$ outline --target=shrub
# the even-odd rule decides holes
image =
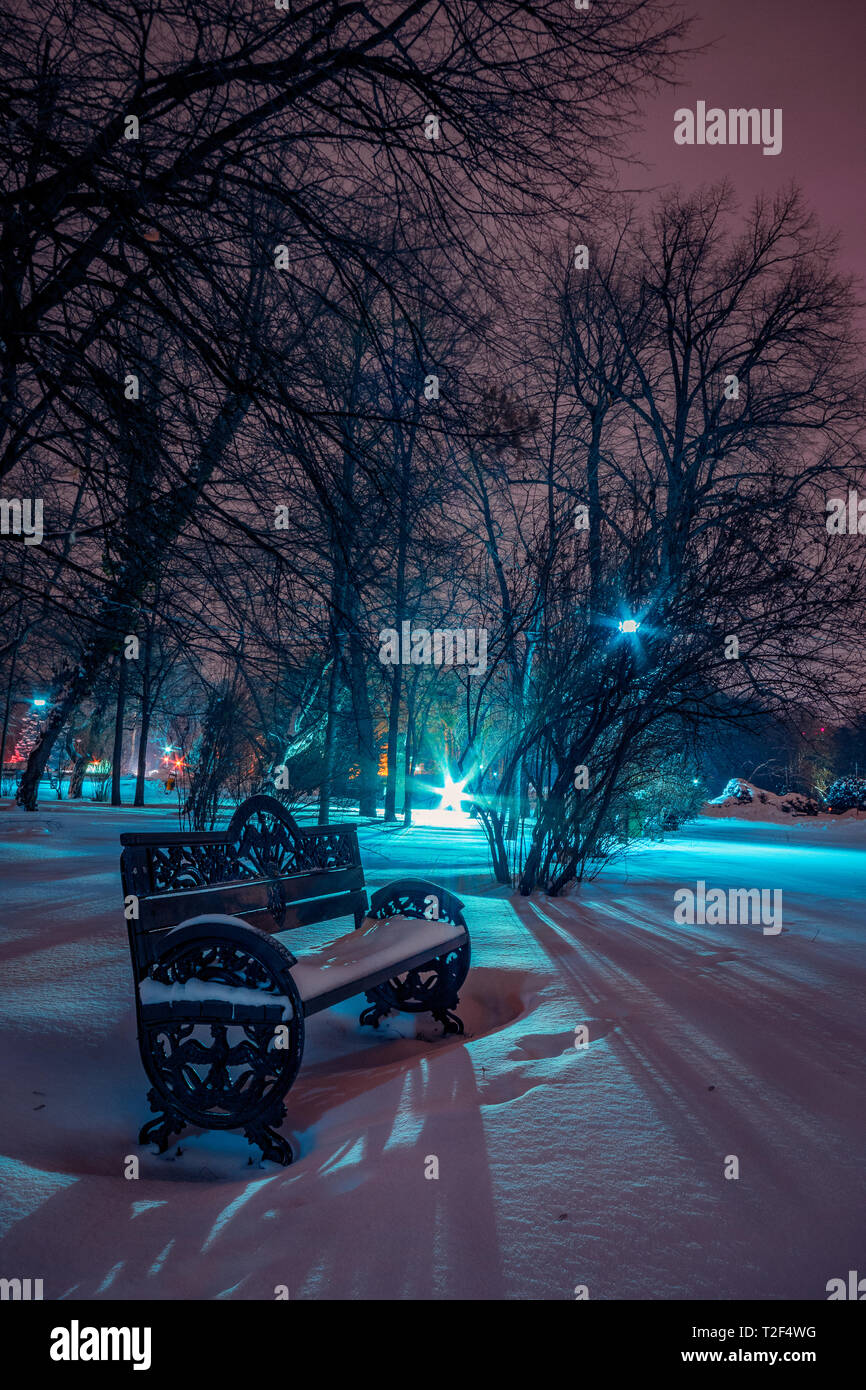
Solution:
[[[798,794],[790,794],[781,802],[781,809],[783,813],[792,814],[798,816],[816,816],[821,809],[818,802],[808,797]]]
[[[866,810],[866,779],[853,776],[847,776],[835,780],[827,790],[825,797],[827,810],[832,813],[839,814],[851,809]]]

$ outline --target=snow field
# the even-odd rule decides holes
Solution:
[[[402,873],[426,876],[464,897],[474,959],[460,1002],[467,1038],[443,1038],[429,1016],[392,1016],[375,1032],[357,1027],[363,1000],[351,1000],[308,1021],[305,1057],[283,1128],[299,1155],[290,1169],[250,1166],[243,1136],[189,1133],[162,1158],[136,1145],[137,1128],[149,1115],[135,1039],[131,978],[117,869],[120,829],[173,823],[159,813],[46,805],[44,816],[0,809],[2,1009],[0,1273],[44,1278],[46,1298],[272,1298],[279,1284],[294,1298],[573,1299],[575,1286],[587,1285],[590,1298],[825,1298],[827,1280],[865,1266],[863,1171],[863,824],[769,824],[702,819],[661,845],[642,846],[565,900],[509,898],[491,883],[478,830],[361,828],[360,837],[370,892]],[[713,886],[779,887],[784,893],[784,931],[768,938],[758,925],[681,927],[673,924],[673,892],[699,879]],[[323,937],[316,926],[289,935],[295,955]],[[139,1157],[139,1178],[124,1178],[128,1154]],[[739,1158],[739,1180],[723,1177],[731,1155]],[[588,1047],[574,1047],[579,1026],[588,1027]]]

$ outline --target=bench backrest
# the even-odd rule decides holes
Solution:
[[[358,926],[368,909],[356,829],[353,825],[300,827],[277,799],[259,794],[240,804],[225,832],[122,833],[121,875],[125,900],[134,897],[135,903],[127,908],[131,944],[137,968],[145,969],[158,954],[158,935],[187,919],[208,913],[239,916],[266,931],[282,930],[353,915]]]

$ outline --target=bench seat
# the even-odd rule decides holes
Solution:
[[[380,920],[366,918],[360,927],[306,955],[291,970],[305,1013],[307,1017],[384,982],[396,967],[401,974],[466,943],[468,934],[465,928],[445,921],[397,916]],[[177,1019],[217,1018],[229,1022],[241,1017],[254,1021],[289,1020],[293,1012],[286,996],[265,996],[251,989],[194,979],[169,985],[145,977],[138,986],[144,1022],[168,1016]],[[237,922],[237,918],[204,916],[181,925],[186,926],[210,921]]]
[[[307,1017],[353,995],[363,993],[389,977],[395,967],[402,973],[464,944],[468,938],[466,928],[446,921],[395,916],[382,920],[366,918],[360,927],[306,955],[291,969]]]

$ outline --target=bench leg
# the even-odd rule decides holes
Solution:
[[[139,1144],[156,1142],[159,1154],[165,1152],[172,1135],[179,1135],[186,1127],[187,1121],[175,1110],[166,1106],[164,1101],[155,1090],[151,1089],[147,1096],[151,1109],[157,1112],[155,1117],[143,1125],[139,1133]]]
[[[430,1011],[432,1018],[443,1025],[444,1035],[463,1035],[465,1030],[461,1019],[453,1011],[460,1001],[456,995],[449,1002],[447,1006],[441,1006]],[[359,1021],[361,1026],[368,1025],[377,1028],[380,1019],[388,1016],[391,1010],[375,1000],[369,993],[366,998],[370,1001],[370,1006],[361,1012]]]
[[[248,1141],[261,1149],[263,1158],[272,1160],[284,1166],[291,1165],[294,1156],[291,1146],[272,1126],[280,1124],[286,1117],[285,1105],[280,1105],[276,1110],[248,1125],[243,1132]],[[172,1135],[180,1135],[188,1123],[178,1112],[163,1107],[163,1103],[155,1091],[151,1090],[148,1097],[152,1108],[158,1112],[156,1116],[142,1126],[139,1135],[139,1144],[156,1143],[159,1153],[165,1153]]]
[[[449,1007],[431,1010],[434,1019],[442,1023],[445,1035],[453,1034],[464,1035],[464,1025],[458,1015]],[[459,1001],[455,996],[453,1003],[454,1008]]]
[[[363,1010],[360,1016],[359,1021],[361,1026],[369,1025],[378,1029],[378,1024],[380,1019],[388,1016],[390,1009],[381,1005],[375,998],[373,994],[368,992],[365,996],[369,1002],[369,1007]]]
[[[379,1020],[393,1010],[409,1013],[429,1012],[435,1020],[442,1024],[445,1035],[464,1035],[464,1025],[455,1012],[459,1002],[459,991],[469,971],[469,942],[385,982],[366,993],[369,1006],[360,1014],[360,1023],[377,1027]]]
[[[286,1116],[286,1107],[281,1103],[264,1117],[258,1117],[255,1121],[244,1128],[243,1132],[248,1141],[261,1149],[262,1157],[287,1167],[292,1163],[294,1155],[290,1143],[273,1128],[280,1125]]]

